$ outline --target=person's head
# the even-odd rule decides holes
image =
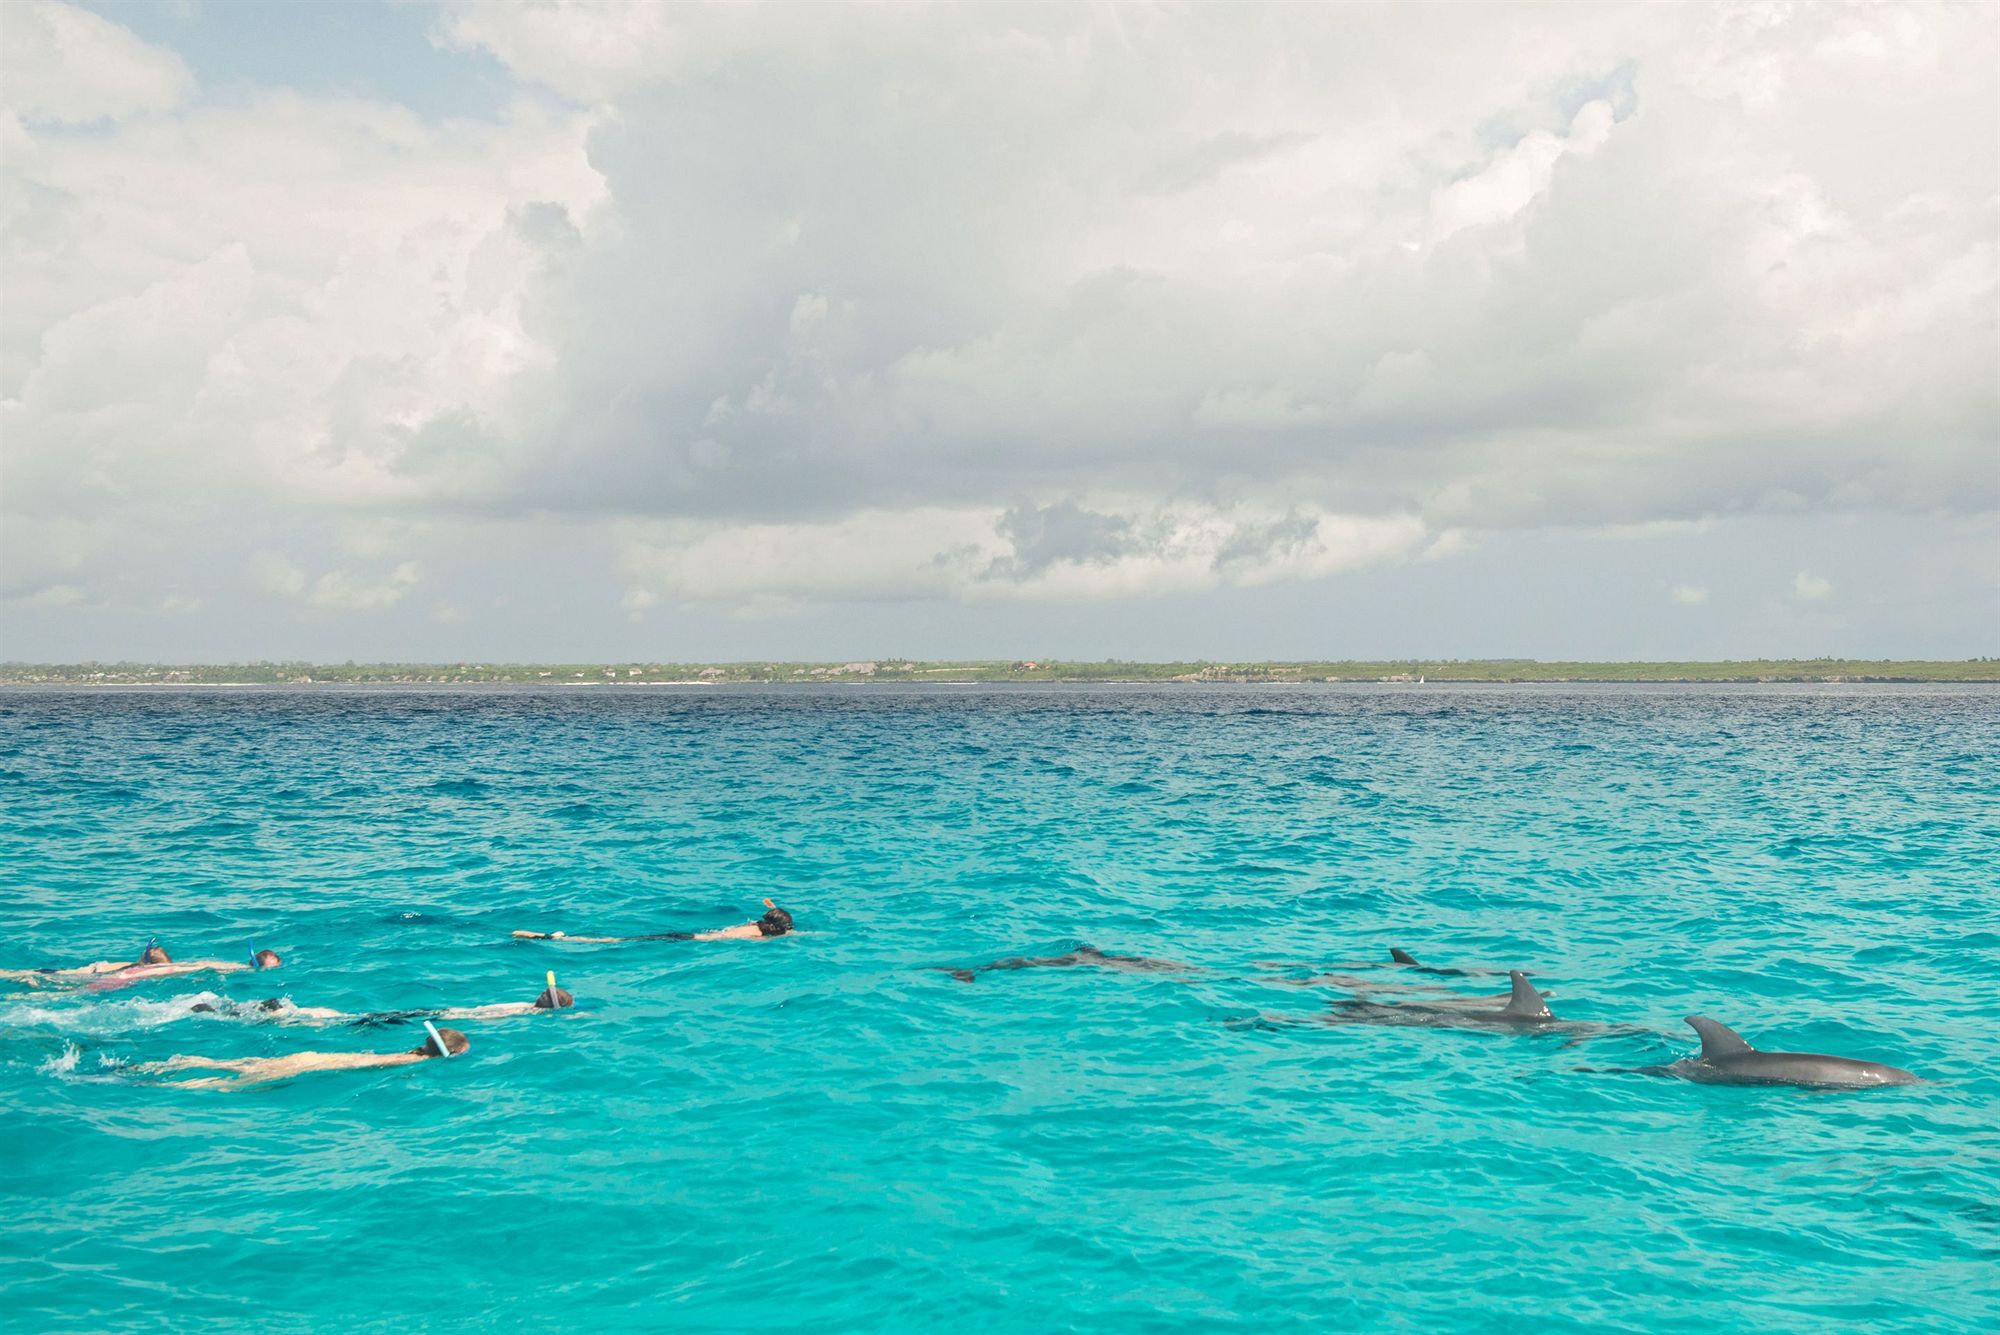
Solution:
[[[272,997],[264,999],[257,1003],[261,1010],[268,1012],[277,1012],[286,1009],[286,1003],[283,998]]]
[[[440,1053],[435,1043],[427,1034],[422,1045],[412,1051],[417,1055],[428,1057],[438,1057],[442,1055],[456,1056],[468,1050],[470,1042],[462,1032],[449,1028],[438,1028],[437,1035],[446,1043],[446,1053]]]
[[[771,907],[756,923],[761,935],[766,937],[781,936],[793,930],[793,917],[783,908]]]
[[[255,965],[259,970],[271,969],[281,966],[283,962],[281,957],[274,951],[267,949],[263,949],[255,952],[253,957]]]
[[[149,944],[140,957],[139,963],[146,965],[161,965],[171,963],[171,958],[166,950],[154,944]]]
[[[559,987],[550,986],[543,991],[532,1004],[539,1009],[558,1009],[574,1006],[574,998],[569,992]]]

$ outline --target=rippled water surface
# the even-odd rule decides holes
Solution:
[[[62,1329],[700,1329],[1819,1330],[1838,1320],[1904,1331],[2000,1327],[2000,692],[1968,688],[1176,687],[0,693],[0,968],[127,958],[154,935],[178,957],[240,956],[250,938],[287,956],[280,973],[160,981],[104,994],[0,987],[0,1325]],[[550,967],[579,998],[575,1012],[472,1024],[463,1058],[210,1093],[146,1082],[126,1068],[161,1058],[410,1048],[410,1029],[266,1025],[193,1012],[194,1001],[272,996],[351,1011],[532,999]],[[1562,1037],[1312,1024],[1338,993],[1280,984],[1332,969],[1391,983],[1390,944],[1437,962],[1529,968],[1562,1016],[1638,1027],[1568,1045]],[[1700,1086],[1624,1070],[1690,1054],[1694,1010],[1734,1025],[1759,1046],[1839,1052],[1908,1066],[1933,1083],[1857,1094]],[[627,934],[743,922],[768,894],[796,913],[800,932],[777,941],[599,946],[512,941],[511,928]],[[1184,974],[1027,969],[958,981],[940,969],[1085,944],[1185,962]]]

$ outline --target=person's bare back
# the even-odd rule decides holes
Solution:
[[[581,936],[559,932],[546,933],[515,929],[511,934],[516,940],[541,940],[585,944],[617,944],[668,940],[692,941],[753,940],[786,935],[793,930],[793,916],[766,899],[767,912],[759,919],[729,927],[698,932],[674,932],[627,936]]]

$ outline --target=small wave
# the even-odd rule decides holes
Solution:
[[[120,1033],[135,1029],[150,1029],[177,1022],[194,1014],[200,1004],[225,1012],[239,1005],[211,991],[161,999],[110,1001],[72,1007],[30,1006],[12,1010],[6,1018],[20,1026],[80,1029],[93,1034]]]
[[[49,1058],[38,1068],[41,1073],[53,1075],[65,1075],[73,1072],[82,1056],[82,1050],[75,1042],[66,1040],[61,1052]]]

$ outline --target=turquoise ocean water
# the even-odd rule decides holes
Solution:
[[[281,973],[152,983],[100,995],[0,988],[0,1327],[63,1330],[723,1329],[1814,1331],[1854,1318],[1891,1331],[1995,1329],[2000,1310],[2000,691],[1972,688],[1172,687],[0,693],[0,968],[129,957],[154,935],[178,957],[239,956],[250,938],[288,957]],[[362,1010],[532,999],[550,967],[579,998],[576,1011],[475,1025],[463,1058],[206,1094],[141,1082],[124,1068],[159,1057],[411,1048],[412,1030],[278,1027],[191,1013],[205,994]],[[1385,957],[1392,944],[1439,963],[1527,967],[1565,1015],[1642,1029],[1593,1040],[1312,1024],[1335,994],[1273,983]],[[1731,1023],[1758,1045],[1863,1055],[1913,1069],[1936,1083],[1857,1094],[1709,1087],[1620,1071],[1692,1052],[1691,1010]],[[511,941],[511,928],[614,934],[719,926],[753,917],[767,894],[796,913],[799,933],[769,942],[568,945]],[[1187,962],[1185,976],[1032,969],[958,982],[938,969],[1085,944]]]

